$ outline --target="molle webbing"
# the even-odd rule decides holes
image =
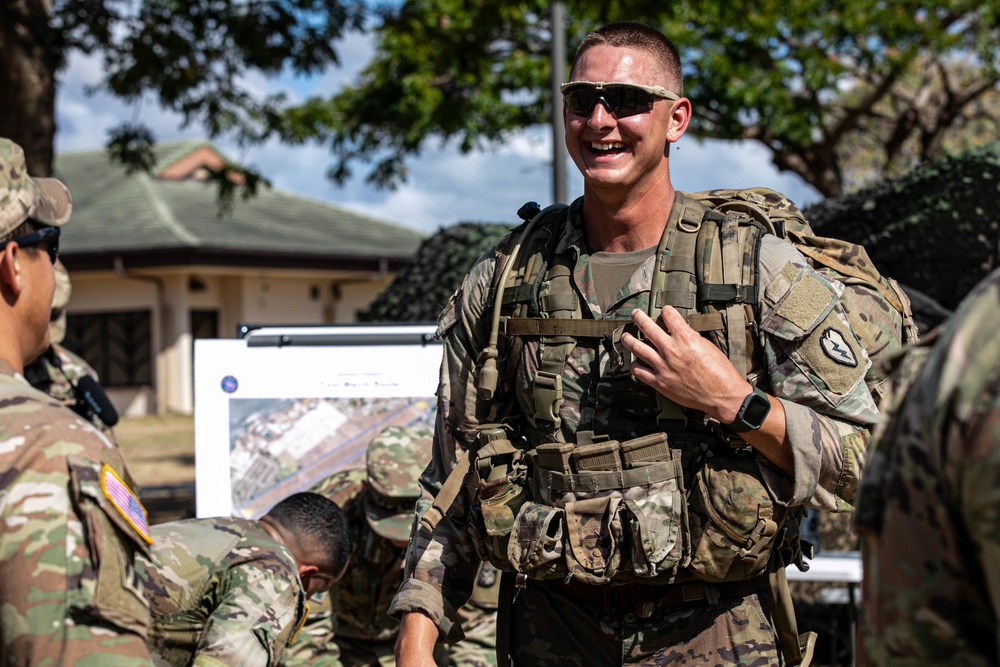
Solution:
[[[657,251],[656,269],[652,279],[648,314],[655,319],[663,306],[670,305],[677,309],[684,316],[697,311],[696,294],[692,287],[696,284],[696,254],[697,240],[706,208],[678,192],[674,195],[680,199],[680,218],[671,216],[662,235]]]
[[[561,422],[559,413],[563,398],[562,377],[567,360],[577,342],[573,336],[554,332],[550,334],[541,334],[539,341],[539,370],[535,373],[532,390],[535,411],[534,418],[538,426],[547,426],[549,431],[558,439]],[[558,258],[549,260],[544,281],[538,293],[537,308],[539,313],[549,321],[582,321],[581,307],[572,285],[572,269],[567,258]],[[533,256],[530,261],[537,262],[537,257]]]
[[[638,468],[613,471],[595,471],[583,473],[568,474],[542,468],[535,468],[535,477],[540,486],[559,492],[578,492],[589,493],[610,490],[622,490],[638,486],[645,486],[680,477],[682,473],[681,460],[679,456],[673,460],[661,462]]]

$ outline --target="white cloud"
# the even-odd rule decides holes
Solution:
[[[408,161],[409,181],[396,190],[380,190],[364,183],[364,164],[355,169],[359,174],[341,188],[334,185],[325,176],[334,159],[326,148],[317,145],[287,146],[274,141],[242,149],[232,138],[221,137],[215,142],[230,158],[255,166],[277,187],[428,232],[462,221],[516,222],[516,211],[525,201],[534,200],[543,205],[551,202],[551,137],[547,129],[539,127],[513,135],[505,145],[463,156],[452,142],[441,147],[432,142],[420,157]],[[87,96],[84,87],[100,81],[101,59],[74,55],[62,77],[58,90],[56,150],[62,152],[102,148],[108,129],[126,120],[137,120],[151,127],[159,141],[205,137],[201,126],[182,127],[181,117],[146,100],[140,105],[128,104],[106,94]],[[817,193],[797,176],[777,173],[765,148],[746,143],[700,142],[686,137],[676,146],[671,157],[673,182],[681,190],[694,191],[712,188],[764,186],[780,190],[804,205],[820,199]],[[248,75],[243,82],[268,91],[285,91],[296,102],[312,96],[331,96],[342,84],[353,79],[368,61],[373,47],[371,36],[352,34],[340,44],[342,66],[308,79],[286,74],[269,81],[259,74]],[[569,199],[582,193],[582,178],[566,155]]]

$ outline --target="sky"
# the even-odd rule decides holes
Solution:
[[[275,188],[326,201],[341,207],[431,234],[445,226],[468,221],[516,223],[516,212],[524,202],[533,200],[544,206],[552,203],[551,161],[552,141],[548,127],[537,127],[514,135],[503,147],[462,155],[454,145],[430,141],[419,158],[408,160],[409,180],[395,190],[379,189],[364,183],[365,165],[357,165],[353,179],[339,187],[325,177],[334,160],[326,148],[315,145],[285,146],[276,141],[243,149],[232,138],[220,137],[212,141],[231,159],[260,170]],[[135,106],[105,94],[87,95],[86,88],[101,82],[101,60],[75,54],[60,77],[56,103],[57,122],[56,147],[57,153],[101,149],[107,141],[107,130],[127,120],[150,125],[158,141],[207,138],[198,124],[183,128],[180,116],[163,110],[150,98]],[[820,200],[820,195],[797,175],[778,172],[771,164],[769,151],[748,142],[698,141],[688,135],[675,145],[671,158],[671,174],[676,188],[686,191],[726,188],[769,187],[785,193],[803,207]],[[353,78],[371,58],[372,44],[368,36],[352,34],[338,44],[342,66],[308,79],[286,76],[270,79],[251,74],[246,84],[263,93],[283,91],[295,102],[316,95],[330,95]],[[566,154],[568,199],[582,195],[582,179]]]

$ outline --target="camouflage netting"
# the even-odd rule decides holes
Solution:
[[[376,299],[367,310],[358,313],[358,320],[364,322],[434,322],[452,294],[460,287],[463,277],[477,260],[508,232],[513,228],[504,224],[463,222],[441,230],[423,242],[414,257],[399,273],[395,279]]]
[[[862,243],[881,272],[898,280],[901,284],[918,290],[952,310],[976,283],[997,266],[1000,247],[1000,215],[997,204],[1000,187],[1000,143],[994,143],[954,157],[945,158],[900,178],[861,192],[824,201],[804,211],[818,233]]]

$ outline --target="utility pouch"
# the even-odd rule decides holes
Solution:
[[[565,443],[556,442],[539,445],[536,449],[536,460],[538,467],[565,474],[572,474],[571,461],[571,455],[574,449],[574,443]]]
[[[622,498],[618,496],[603,496],[578,501],[566,502],[565,515],[568,549],[565,553],[567,565],[572,576],[586,584],[602,585],[608,583],[618,571],[621,555],[618,545],[622,537],[621,523],[618,514]]]
[[[641,577],[671,576],[686,566],[690,559],[690,539],[680,450],[671,450],[668,460],[645,464],[633,473],[643,473],[647,476],[644,481],[624,490],[627,521],[623,520],[628,538],[632,574]]]
[[[739,580],[759,574],[765,569],[777,535],[788,513],[787,509],[774,503],[762,481],[756,462],[753,458],[721,457],[708,460],[695,476],[688,498],[689,521],[692,544],[690,571],[697,578],[712,582]]]
[[[570,461],[574,471],[580,473],[596,471],[622,471],[622,464],[619,454],[619,443],[615,441],[606,441],[578,446],[573,449],[570,456]]]
[[[519,572],[525,573],[536,579],[564,578],[567,570],[564,560],[564,510],[555,507],[529,502],[522,506],[515,520],[509,547],[508,556],[510,563]]]
[[[472,530],[477,552],[499,568],[508,570],[507,553],[515,518],[528,497],[525,483],[527,479],[527,467],[524,451],[514,447],[508,438],[505,427],[497,424],[488,424],[480,427],[478,446],[475,453],[474,470],[472,477],[472,497],[477,500],[472,510]]]
[[[655,433],[623,442],[620,446],[621,456],[625,467],[630,469],[652,463],[672,460],[667,435],[663,433]]]

